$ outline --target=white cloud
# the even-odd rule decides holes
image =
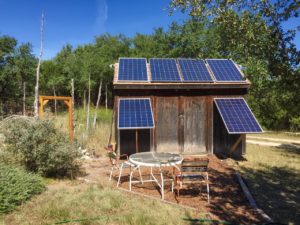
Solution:
[[[95,25],[94,29],[97,34],[106,32],[106,22],[108,18],[108,6],[106,0],[98,0],[97,5],[97,16]]]

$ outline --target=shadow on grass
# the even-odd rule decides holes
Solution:
[[[286,152],[296,154],[300,154],[300,145],[295,143],[291,143],[293,144],[281,144],[280,146],[276,147],[278,149],[284,152]]]
[[[291,169],[289,169],[282,167],[273,167],[265,166],[260,169],[252,169],[243,167],[243,174],[245,174],[246,182],[252,193],[260,208],[264,210],[274,221],[288,224],[289,223],[299,224],[300,220],[300,210],[299,206],[300,198],[300,181],[299,174]]]

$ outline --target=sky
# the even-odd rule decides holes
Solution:
[[[44,52],[43,59],[49,59],[55,56],[65,44],[69,43],[75,47],[84,44],[93,42],[95,36],[107,33],[114,35],[121,33],[132,38],[137,33],[148,34],[152,33],[154,28],[161,27],[165,29],[174,21],[181,22],[188,17],[178,11],[170,17],[167,9],[169,0],[0,0],[0,35],[7,35],[15,37],[21,43],[29,42],[33,44],[34,54],[38,54],[40,42],[40,24],[41,14],[43,11],[45,15]],[[300,19],[296,18],[283,25],[286,30],[300,24]],[[297,49],[300,49],[300,34],[298,31],[296,38]]]

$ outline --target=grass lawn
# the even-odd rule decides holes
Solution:
[[[50,185],[50,189],[18,208],[18,210],[4,217],[4,224],[22,224],[26,225],[32,224],[36,225],[43,224],[54,224],[60,222],[70,222],[67,224],[142,224],[186,224],[183,218],[192,218],[192,211],[162,203],[158,201],[131,195],[112,188],[109,184],[97,184],[99,185],[83,184],[75,181],[73,182],[63,182],[52,189]]]
[[[260,208],[261,208],[272,218],[277,222],[280,222],[288,224],[299,224],[300,220],[300,210],[299,206],[300,198],[300,149],[289,149],[273,147],[268,147],[248,144],[247,147],[246,160],[237,162],[241,171]]]

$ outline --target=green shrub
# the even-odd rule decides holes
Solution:
[[[42,179],[39,175],[28,173],[21,169],[5,165],[1,163],[0,166],[0,214],[6,213],[13,210],[17,205],[19,205],[33,196],[37,194],[42,192],[45,188]]]
[[[300,131],[300,115],[299,117],[295,117],[291,119],[290,120],[291,127],[291,131],[295,132]]]
[[[5,136],[6,151],[9,151],[15,155],[25,167],[27,169],[34,172],[38,172],[45,176],[64,176],[68,175],[77,168],[76,166],[75,159],[81,155],[75,145],[71,144],[68,139],[67,135],[57,130],[52,122],[48,120],[31,120],[19,118],[11,121],[5,125],[4,137]]]

